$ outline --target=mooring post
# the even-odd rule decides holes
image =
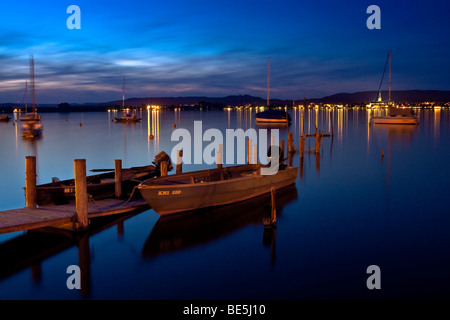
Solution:
[[[26,207],[29,208],[35,208],[37,207],[36,200],[37,196],[36,195],[36,157],[34,156],[27,156],[25,160],[26,168],[25,167],[26,179]]]
[[[87,194],[86,171],[86,159],[75,159],[74,162],[75,187],[76,209],[76,220],[78,229],[87,229],[88,225],[88,198]]]
[[[294,153],[295,151],[293,143],[293,137],[292,133],[288,133],[288,152],[290,153]]]
[[[320,153],[320,137],[321,139],[319,132],[318,134],[317,130],[315,136],[316,138],[315,153],[318,154]]]
[[[176,170],[176,174],[181,174],[182,172],[182,164],[183,150],[178,150],[177,155]]]
[[[300,158],[303,158],[304,156],[304,147],[305,139],[304,135],[303,135],[299,137],[300,144],[299,148],[300,146]]]
[[[168,165],[167,161],[163,161],[162,160],[160,169],[161,171],[161,177],[169,175],[168,174]]]
[[[220,144],[218,146],[218,152],[216,154],[216,160],[217,168],[220,169],[222,168],[223,164],[223,155],[222,157],[223,150],[223,146],[224,145]]]
[[[274,225],[276,224],[276,198],[275,200],[276,191],[275,187],[271,187],[271,224]]]
[[[115,162],[115,196],[116,198],[120,198],[122,195],[122,160],[118,159],[116,159]]]
[[[280,159],[281,159],[280,164],[284,164],[285,148],[285,140],[280,140],[280,148],[281,152]]]

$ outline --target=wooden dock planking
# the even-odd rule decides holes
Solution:
[[[57,227],[74,223],[76,219],[75,215],[76,207],[75,203],[71,204],[50,206],[42,206],[35,209],[23,208],[4,211],[0,212],[0,234],[27,230],[44,227]],[[149,206],[144,199],[133,199],[126,203],[122,200],[118,199],[107,199],[94,202],[90,202],[88,206],[88,219],[104,216],[144,210],[148,209]]]

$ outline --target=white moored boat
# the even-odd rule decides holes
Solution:
[[[395,124],[416,125],[419,123],[419,120],[412,109],[405,109],[393,107],[389,107],[387,116],[372,117],[371,120],[374,124]]]

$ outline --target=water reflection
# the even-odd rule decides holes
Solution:
[[[88,298],[91,292],[92,287],[91,282],[91,248],[89,242],[90,237],[116,225],[118,240],[123,237],[124,229],[123,222],[139,213],[137,212],[112,216],[101,217],[91,220],[90,227],[86,232],[80,234],[63,229],[50,228],[50,227],[31,230],[21,235],[4,242],[0,244],[0,255],[2,259],[0,266],[0,281],[9,277],[25,269],[30,268],[32,279],[35,284],[40,284],[42,279],[41,265],[47,259],[75,246],[78,248],[78,265],[80,268],[81,297]]]
[[[200,210],[173,216],[161,216],[153,228],[143,248],[142,255],[145,258],[155,258],[161,255],[172,253],[198,246],[204,245],[245,227],[252,224],[263,225],[263,218],[270,214],[270,193],[262,196],[238,203],[230,205]],[[298,197],[295,185],[289,187],[277,190],[276,197],[276,201],[277,217],[282,216],[282,208],[289,203],[293,201]],[[263,242],[265,244],[269,243],[274,245],[275,238],[267,238],[272,232],[266,231]]]

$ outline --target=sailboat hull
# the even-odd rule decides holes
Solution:
[[[387,116],[383,117],[372,117],[371,119],[374,124],[394,124],[413,125],[417,125],[419,122],[418,118],[414,116]]]

